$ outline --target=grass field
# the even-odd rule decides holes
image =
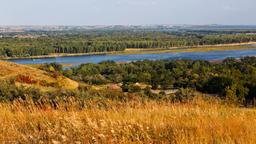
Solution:
[[[45,105],[44,109],[36,107],[28,102],[19,102],[14,103],[0,104],[0,143],[51,143],[55,144],[62,143],[127,143],[174,143],[181,144],[202,143],[223,144],[221,143],[234,144],[242,143],[247,144],[252,144],[256,143],[256,109],[237,108],[225,106],[215,103],[209,103],[197,100],[188,104],[181,104],[159,103],[150,101],[144,102],[133,102],[121,103],[109,102],[110,107],[107,109],[96,108],[80,109],[76,109],[76,102],[69,102],[67,110],[60,104],[58,109],[52,109]]]

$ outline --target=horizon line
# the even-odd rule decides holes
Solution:
[[[27,24],[29,25],[23,24],[0,24],[0,27],[5,26],[72,26],[76,27],[81,26],[256,26],[256,24],[94,24],[90,25],[84,24],[85,25],[68,24],[64,25],[66,24]]]

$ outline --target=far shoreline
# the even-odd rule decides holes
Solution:
[[[180,47],[160,48],[127,48],[126,50],[122,51],[103,52],[83,53],[64,53],[58,54],[42,55],[38,56],[20,57],[6,57],[0,58],[0,60],[10,60],[29,59],[37,59],[50,58],[65,57],[84,56],[104,55],[120,55],[139,54],[152,54],[169,53],[188,52],[201,52],[214,51],[233,50],[255,49],[256,49],[256,43],[256,42],[247,42],[245,43],[234,43],[226,44],[208,45],[188,46]]]

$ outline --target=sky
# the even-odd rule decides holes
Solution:
[[[256,25],[256,0],[0,0],[0,25],[141,25],[164,24],[192,24],[196,25],[209,24],[238,25]]]

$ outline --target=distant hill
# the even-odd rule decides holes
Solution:
[[[34,86],[44,90],[48,90],[56,88],[70,89],[74,89],[78,88],[78,83],[74,81],[63,76],[54,76],[54,75],[44,71],[34,68],[27,66],[9,62],[6,62],[0,61],[0,79],[9,80],[14,80],[17,85],[32,86]]]
[[[65,26],[51,25],[25,26],[0,26],[0,33],[12,33],[33,32],[55,32],[76,31],[125,31],[129,30],[132,31],[174,31],[195,30],[254,30],[256,29],[256,25],[220,25],[216,24],[208,25],[192,25],[184,24],[176,25],[167,24],[163,25],[103,25],[73,26]]]

